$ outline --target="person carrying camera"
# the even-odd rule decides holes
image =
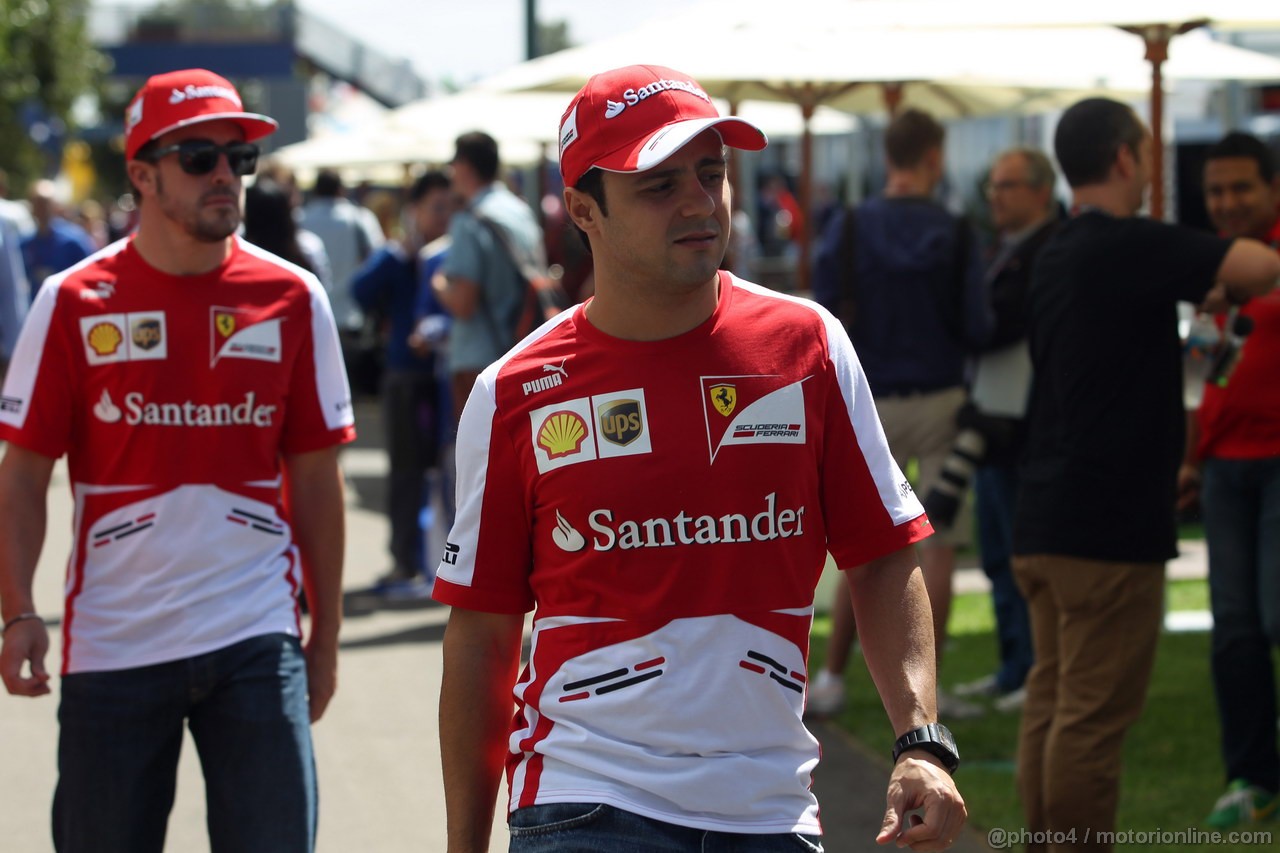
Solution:
[[[1054,193],[1055,173],[1048,156],[1035,148],[1013,148],[997,156],[985,188],[997,237],[986,275],[995,323],[989,346],[975,360],[969,396],[957,419],[961,433],[943,470],[938,488],[925,497],[926,508],[938,529],[947,529],[954,521],[972,479],[977,513],[977,531],[983,571],[990,580],[1000,661],[996,671],[976,681],[955,687],[956,696],[994,696],[996,710],[1011,711],[1020,708],[1025,694],[1023,686],[1033,661],[1029,616],[1011,570],[1014,507],[1017,488],[1016,464],[1023,445],[1025,409],[1031,381],[1031,364],[1027,341],[1027,300],[1034,260],[1060,222]]]

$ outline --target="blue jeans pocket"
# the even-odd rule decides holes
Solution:
[[[509,815],[509,831],[512,838],[527,837],[576,829],[588,826],[600,820],[609,810],[608,806],[595,803],[554,803],[520,808]]]

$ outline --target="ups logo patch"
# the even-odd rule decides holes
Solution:
[[[622,447],[630,444],[644,434],[644,423],[639,401],[634,399],[614,400],[598,408],[598,416],[601,436],[606,440]]]

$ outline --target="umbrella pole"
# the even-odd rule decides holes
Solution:
[[[1152,83],[1150,95],[1150,107],[1152,142],[1152,168],[1150,205],[1152,219],[1164,220],[1164,187],[1163,86],[1162,65],[1168,59],[1169,29],[1164,25],[1145,28],[1143,35],[1146,46],[1146,57],[1152,68]]]
[[[900,110],[904,92],[904,84],[901,82],[885,82],[881,84],[883,101],[890,119],[894,118]]]
[[[1182,34],[1207,24],[1207,20],[1195,20],[1173,27],[1167,24],[1155,24],[1122,28],[1143,38],[1146,49],[1146,59],[1152,64],[1152,84],[1150,94],[1150,110],[1152,141],[1152,163],[1150,209],[1152,219],[1163,220],[1165,211],[1164,158],[1165,153],[1163,131],[1164,117],[1163,78],[1162,65],[1168,58],[1169,43],[1174,36]]]
[[[799,205],[802,212],[799,225],[799,254],[797,268],[797,286],[800,291],[809,291],[811,284],[810,262],[811,230],[813,212],[811,207],[812,191],[812,163],[813,159],[811,121],[816,106],[814,100],[806,99],[802,106],[803,125],[801,142],[802,150]]]

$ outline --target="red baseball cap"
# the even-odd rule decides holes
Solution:
[[[270,117],[244,111],[239,94],[228,80],[210,71],[202,69],[187,69],[151,76],[133,99],[126,110],[125,130],[126,136],[125,155],[131,161],[144,144],[164,134],[185,126],[215,120],[232,120],[243,128],[247,142],[269,135],[277,129],[278,123]]]
[[[762,150],[767,144],[767,136],[753,124],[736,117],[722,117],[703,89],[689,76],[662,66],[634,65],[594,75],[572,101],[562,119],[559,134],[560,169],[565,186],[574,186],[589,169],[595,167],[614,172],[641,172],[657,166],[707,128],[715,128],[727,146],[747,150]]]

